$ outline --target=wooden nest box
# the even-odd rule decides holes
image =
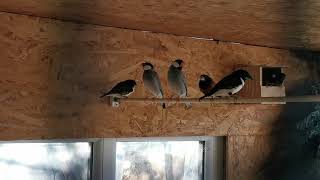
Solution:
[[[284,97],[286,96],[284,83],[279,83],[279,76],[281,76],[281,73],[284,73],[284,67],[279,67],[281,66],[275,67],[276,66],[271,67],[267,66],[239,66],[235,69],[242,69],[247,70],[250,74],[254,80],[250,80],[246,81],[246,84],[243,89],[239,92],[239,96],[241,97],[248,98],[269,97]],[[261,103],[264,104],[286,104],[282,102],[264,102],[266,103]]]

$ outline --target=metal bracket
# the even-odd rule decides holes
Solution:
[[[116,97],[110,97],[110,103],[112,107],[118,108],[120,105],[120,99]]]

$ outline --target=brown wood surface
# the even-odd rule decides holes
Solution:
[[[168,67],[171,61],[177,58],[182,58],[185,62],[184,70],[188,81],[190,97],[200,97],[201,93],[198,89],[198,80],[201,73],[208,73],[216,81],[220,80],[223,76],[230,73],[238,64],[255,65],[279,65],[286,66],[291,69],[288,73],[288,85],[298,82],[309,76],[307,64],[300,62],[290,51],[228,43],[218,43],[210,41],[154,33],[63,22],[54,20],[4,13],[0,13],[0,118],[0,140],[55,138],[123,137],[146,136],[214,135],[257,135],[270,133],[272,123],[278,120],[278,116],[281,112],[282,105],[194,105],[190,110],[185,110],[182,105],[171,104],[164,112],[159,105],[147,103],[143,104],[122,104],[119,109],[109,107],[107,98],[102,101],[98,98],[104,90],[107,90],[119,81],[130,78],[138,80],[138,88],[132,97],[151,97],[149,93],[145,92],[141,83],[142,73],[141,63],[147,60],[153,63],[158,71],[164,87],[166,97],[172,96],[167,87],[166,75]]]
[[[245,0],[241,1],[227,0],[208,0],[204,1],[184,0],[159,1],[135,0],[126,1],[116,0],[10,0],[2,0],[0,3],[0,11],[24,14],[84,22],[109,26],[143,30],[187,36],[192,36],[209,38],[213,38],[218,40],[238,42],[248,44],[274,47],[291,48],[305,48],[309,49],[320,50],[320,1],[316,0]]]
[[[245,67],[247,66],[241,67],[241,66],[238,68],[242,69],[247,70],[251,76],[252,76],[253,80],[249,81],[246,82],[246,87],[245,85],[239,93],[239,94],[241,97],[250,98],[256,98],[261,97],[261,92],[260,77],[261,79],[260,71],[260,67],[258,66],[253,66]]]
[[[263,175],[263,170],[264,164],[266,160],[272,151],[271,140],[271,136],[229,136],[227,140],[227,180],[247,180],[262,179]]]

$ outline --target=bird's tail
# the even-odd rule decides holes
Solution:
[[[100,98],[102,98],[106,96],[110,95],[110,92],[106,93],[105,93],[100,96]]]
[[[207,95],[205,95],[201,97],[200,96],[199,101],[200,101],[207,97]]]
[[[159,94],[155,97],[160,98],[164,98],[163,93]],[[166,109],[166,105],[163,101],[163,103],[161,103],[163,109]],[[162,91],[161,90],[161,92],[162,92]]]
[[[164,103],[162,103],[162,108],[165,109],[166,109],[166,104]]]

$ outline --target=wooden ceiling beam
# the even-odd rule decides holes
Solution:
[[[76,21],[115,27],[150,31],[177,35],[207,38],[211,38],[222,41],[229,41],[262,46],[293,49],[298,48],[320,50],[320,1],[314,0],[299,1],[279,0],[245,0],[241,1],[227,0],[208,0],[204,1],[184,0],[160,1],[134,0],[127,1],[101,0],[21,0],[4,0],[0,2],[0,11],[22,14]]]

